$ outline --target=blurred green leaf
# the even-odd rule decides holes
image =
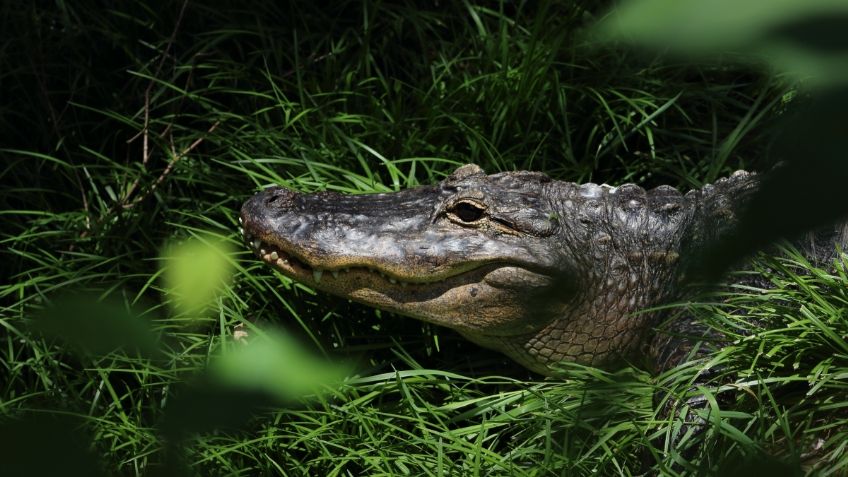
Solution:
[[[801,476],[806,475],[801,466],[798,462],[789,461],[760,452],[752,455],[744,456],[736,456],[728,459],[722,463],[721,468],[716,475],[721,475],[727,477],[741,477],[755,475],[762,475],[788,477]]]
[[[101,356],[120,349],[128,353],[137,353],[148,358],[158,357],[160,352],[157,336],[153,333],[148,322],[126,304],[109,297],[104,298],[88,293],[78,293],[58,297],[36,317],[33,323],[34,330],[50,338],[58,339],[80,354]]]
[[[833,0],[753,0],[742,2],[727,0],[702,1],[694,0],[642,0],[628,2],[613,10],[596,28],[595,33],[600,39],[629,41],[634,44],[694,57],[718,56],[727,53],[741,54],[758,61],[766,60],[777,69],[804,79],[806,84],[822,86],[814,98],[796,99],[793,113],[786,117],[769,155],[783,164],[765,176],[761,187],[740,219],[737,229],[711,246],[696,260],[689,274],[690,279],[713,281],[742,258],[782,238],[794,239],[804,232],[826,226],[848,215],[848,200],[844,192],[848,179],[848,163],[844,158],[848,145],[848,19],[848,2]]]
[[[9,420],[0,424],[0,472],[3,477],[62,476],[78,476],[97,477],[106,475],[91,448],[91,440],[85,431],[81,420],[70,415],[50,414],[44,413],[27,415]]]
[[[198,378],[179,387],[168,403],[159,427],[162,434],[172,444],[178,444],[188,436],[220,430],[233,430],[244,426],[253,415],[263,409],[279,403],[269,395],[259,391],[234,388],[206,378]]]
[[[600,23],[595,31],[599,38],[606,40],[621,40],[644,46],[685,55],[714,55],[731,53],[764,59],[780,70],[821,83],[843,83],[848,81],[848,11],[848,2],[841,0],[752,0],[741,2],[726,0],[701,1],[695,0],[641,0],[627,2],[615,9]]]
[[[165,286],[176,315],[194,318],[200,317],[208,308],[232,277],[232,263],[227,256],[234,251],[231,245],[214,237],[194,238],[178,244],[169,246],[164,253],[163,278]]]
[[[706,249],[697,261],[691,277],[697,280],[713,281],[742,258],[780,239],[797,239],[805,232],[822,228],[848,217],[848,161],[845,156],[848,146],[848,88],[824,92],[801,111],[785,120],[773,149],[781,164],[764,177],[762,184],[742,216],[736,229],[731,233]],[[824,246],[833,247],[839,239],[838,235]],[[817,252],[822,256],[832,250]]]
[[[222,428],[237,428],[244,424],[254,414],[264,408],[277,404],[292,403],[304,398],[321,393],[339,385],[344,377],[350,373],[350,367],[329,362],[312,354],[293,338],[279,331],[254,329],[246,337],[224,348],[211,361],[206,374],[181,389],[169,404],[161,425],[163,433],[172,439]]]
[[[237,388],[264,392],[284,401],[294,400],[310,394],[318,393],[330,386],[336,385],[351,371],[348,366],[331,363],[314,355],[295,339],[288,335],[276,330],[253,330],[246,340],[245,344],[237,343],[227,348],[211,362],[209,369],[210,375],[220,383]]]

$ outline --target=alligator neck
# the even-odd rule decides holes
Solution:
[[[561,242],[574,255],[578,287],[565,286],[560,297],[563,301],[562,314],[537,331],[519,336],[497,337],[465,335],[485,347],[500,349],[526,367],[543,374],[550,374],[550,366],[567,360],[597,366],[607,366],[620,361],[644,361],[645,334],[651,332],[662,315],[659,306],[683,298],[684,288],[680,284],[690,261],[705,247],[731,231],[756,188],[758,180],[755,175],[741,171],[731,176],[683,195],[672,187],[661,187],[648,191],[631,184],[617,187],[560,183],[561,221],[570,226],[563,228]]]

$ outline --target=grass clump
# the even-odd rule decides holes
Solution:
[[[475,347],[451,332],[321,295],[262,266],[240,245],[236,212],[244,198],[266,185],[357,193],[391,191],[439,180],[461,163],[475,162],[489,171],[535,169],[566,180],[695,186],[739,168],[763,166],[771,122],[787,107],[788,87],[767,75],[727,63],[702,67],[587,45],[580,33],[604,12],[582,2],[395,4],[377,2],[275,3],[251,7],[229,1],[161,5],[140,1],[107,9],[90,1],[0,9],[0,59],[3,229],[0,298],[0,412],[6,434],[34,422],[40,431],[23,440],[19,455],[65,455],[61,447],[39,437],[70,426],[90,436],[89,452],[101,458],[77,464],[116,475],[154,475],[175,469],[201,475],[623,475],[737,470],[766,455],[778,455],[787,466],[827,474],[844,470],[844,267],[835,273],[778,261],[760,271],[775,285],[770,291],[745,289],[702,311],[733,337],[739,327],[756,329],[712,359],[735,378],[716,381],[720,413],[710,415],[706,432],[690,435],[695,452],[679,453],[666,438],[681,421],[666,422],[653,401],[658,392],[687,393],[698,366],[690,364],[657,378],[631,367],[616,373],[574,366],[559,380],[542,380],[496,354]],[[284,400],[209,379],[206,365],[272,324],[283,327],[320,356],[358,361],[358,371],[341,386]],[[211,240],[232,248],[223,255],[234,272],[201,306],[180,307],[160,268],[163,246],[174,240]],[[70,293],[143,326],[120,338],[125,346],[78,349],[65,344],[66,333],[41,333],[32,326],[47,309],[65,326],[72,310],[60,299]],[[180,398],[189,435],[168,433]],[[69,416],[71,424],[41,419],[43,415]],[[210,421],[221,426],[190,427]]]

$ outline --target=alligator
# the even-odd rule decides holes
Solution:
[[[422,186],[391,193],[348,195],[328,191],[306,194],[279,187],[268,188],[246,201],[240,210],[245,240],[260,258],[284,274],[311,287],[379,308],[451,328],[481,346],[498,350],[530,370],[545,375],[555,374],[564,360],[601,367],[648,360],[647,366],[665,369],[681,359],[687,347],[655,330],[665,314],[659,306],[683,298],[684,282],[697,252],[732,229],[760,182],[759,175],[742,171],[685,194],[667,185],[648,190],[633,184],[614,186],[555,181],[543,173],[523,171],[487,175],[480,167],[471,164],[460,167],[438,185]],[[690,327],[684,320],[679,329]]]

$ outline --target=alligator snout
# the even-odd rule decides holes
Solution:
[[[287,213],[296,206],[296,199],[300,194],[292,190],[279,187],[273,187],[257,193],[247,200],[242,206],[240,215],[246,236],[261,237],[272,232],[274,225],[279,217]]]
[[[262,221],[263,218],[276,212],[284,211],[293,207],[295,203],[295,198],[300,194],[292,190],[279,187],[272,187],[256,194],[244,203],[241,210],[241,215],[244,220],[249,220],[252,222]]]
[[[267,207],[285,208],[290,207],[294,199],[298,194],[298,193],[289,189],[276,187],[265,191],[264,201]]]

